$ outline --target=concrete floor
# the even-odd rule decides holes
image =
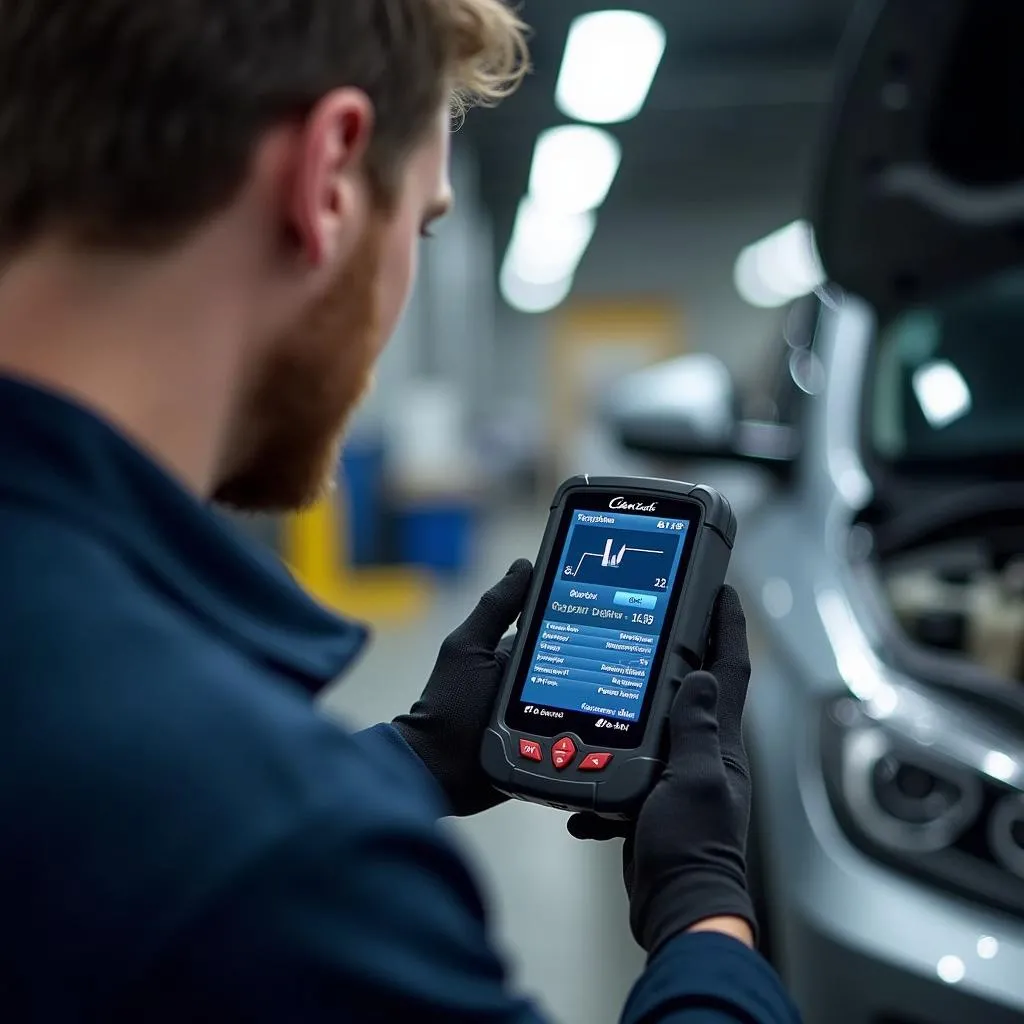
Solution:
[[[643,954],[630,937],[620,863],[621,843],[579,843],[565,833],[566,814],[513,801],[471,820],[452,824],[492,903],[495,941],[507,957],[515,986],[537,1000],[553,1020],[565,1024],[611,1024],[616,1020],[630,988],[642,969]],[[408,628],[379,633],[370,651],[354,673],[327,696],[329,708],[357,727],[388,719],[412,705],[429,673],[442,638],[467,615],[481,593],[499,579],[516,557],[535,557],[544,523],[544,512],[516,514],[486,527],[478,563],[469,578],[444,591],[427,617]]]

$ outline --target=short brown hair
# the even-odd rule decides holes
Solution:
[[[513,90],[526,70],[525,26],[502,0],[17,0],[0,3],[0,249],[10,252],[47,230],[58,230],[87,245],[148,246],[172,242],[229,202],[242,186],[257,139],[275,122],[305,113],[331,89],[347,85],[363,89],[375,105],[376,119],[367,168],[380,190],[392,189],[404,159],[426,132],[448,96],[459,110],[476,103],[492,104]]]

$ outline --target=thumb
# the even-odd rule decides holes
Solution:
[[[460,627],[454,632],[460,641],[482,646],[490,650],[495,649],[505,633],[522,611],[532,578],[533,567],[529,561],[521,559],[515,562],[501,580],[481,597],[477,605]]]
[[[703,670],[689,674],[683,681],[670,711],[670,762],[673,768],[686,778],[706,773],[708,764],[719,764],[721,760],[718,718],[718,684],[713,675]]]
[[[705,667],[717,680],[719,690],[717,716],[720,727],[720,740],[723,754],[732,757],[742,763],[745,759],[742,736],[742,723],[751,669],[744,614],[738,595],[732,587],[723,586],[716,601],[709,638],[709,647]]]

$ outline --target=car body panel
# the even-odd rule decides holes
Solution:
[[[837,820],[824,780],[821,725],[825,706],[863,683],[883,638],[850,558],[851,529],[873,496],[874,485],[861,459],[863,399],[876,323],[870,308],[855,298],[825,297],[812,342],[824,371],[824,390],[805,397],[800,417],[801,447],[793,473],[786,477],[755,466],[703,460],[685,471],[721,490],[730,499],[740,524],[729,579],[739,589],[747,614],[753,667],[745,721],[755,793],[753,826],[764,916],[772,952],[809,1024],[995,1024],[1024,1019],[1024,921],[948,891],[881,862],[854,845]]]

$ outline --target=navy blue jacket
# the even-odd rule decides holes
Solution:
[[[337,619],[307,598],[278,563],[189,495],[113,429],[70,402],[10,380],[0,380],[0,899],[0,1018],[20,1022],[242,1022],[288,1024],[355,1022],[537,1022],[537,1010],[509,992],[502,963],[489,944],[479,887],[436,823],[445,810],[441,793],[419,760],[389,726],[351,735],[319,714],[311,696],[345,669],[364,644],[365,630]],[[755,954],[722,935],[690,935],[673,940],[653,959],[623,1011],[626,1022],[788,1022],[796,1018],[775,976]]]

